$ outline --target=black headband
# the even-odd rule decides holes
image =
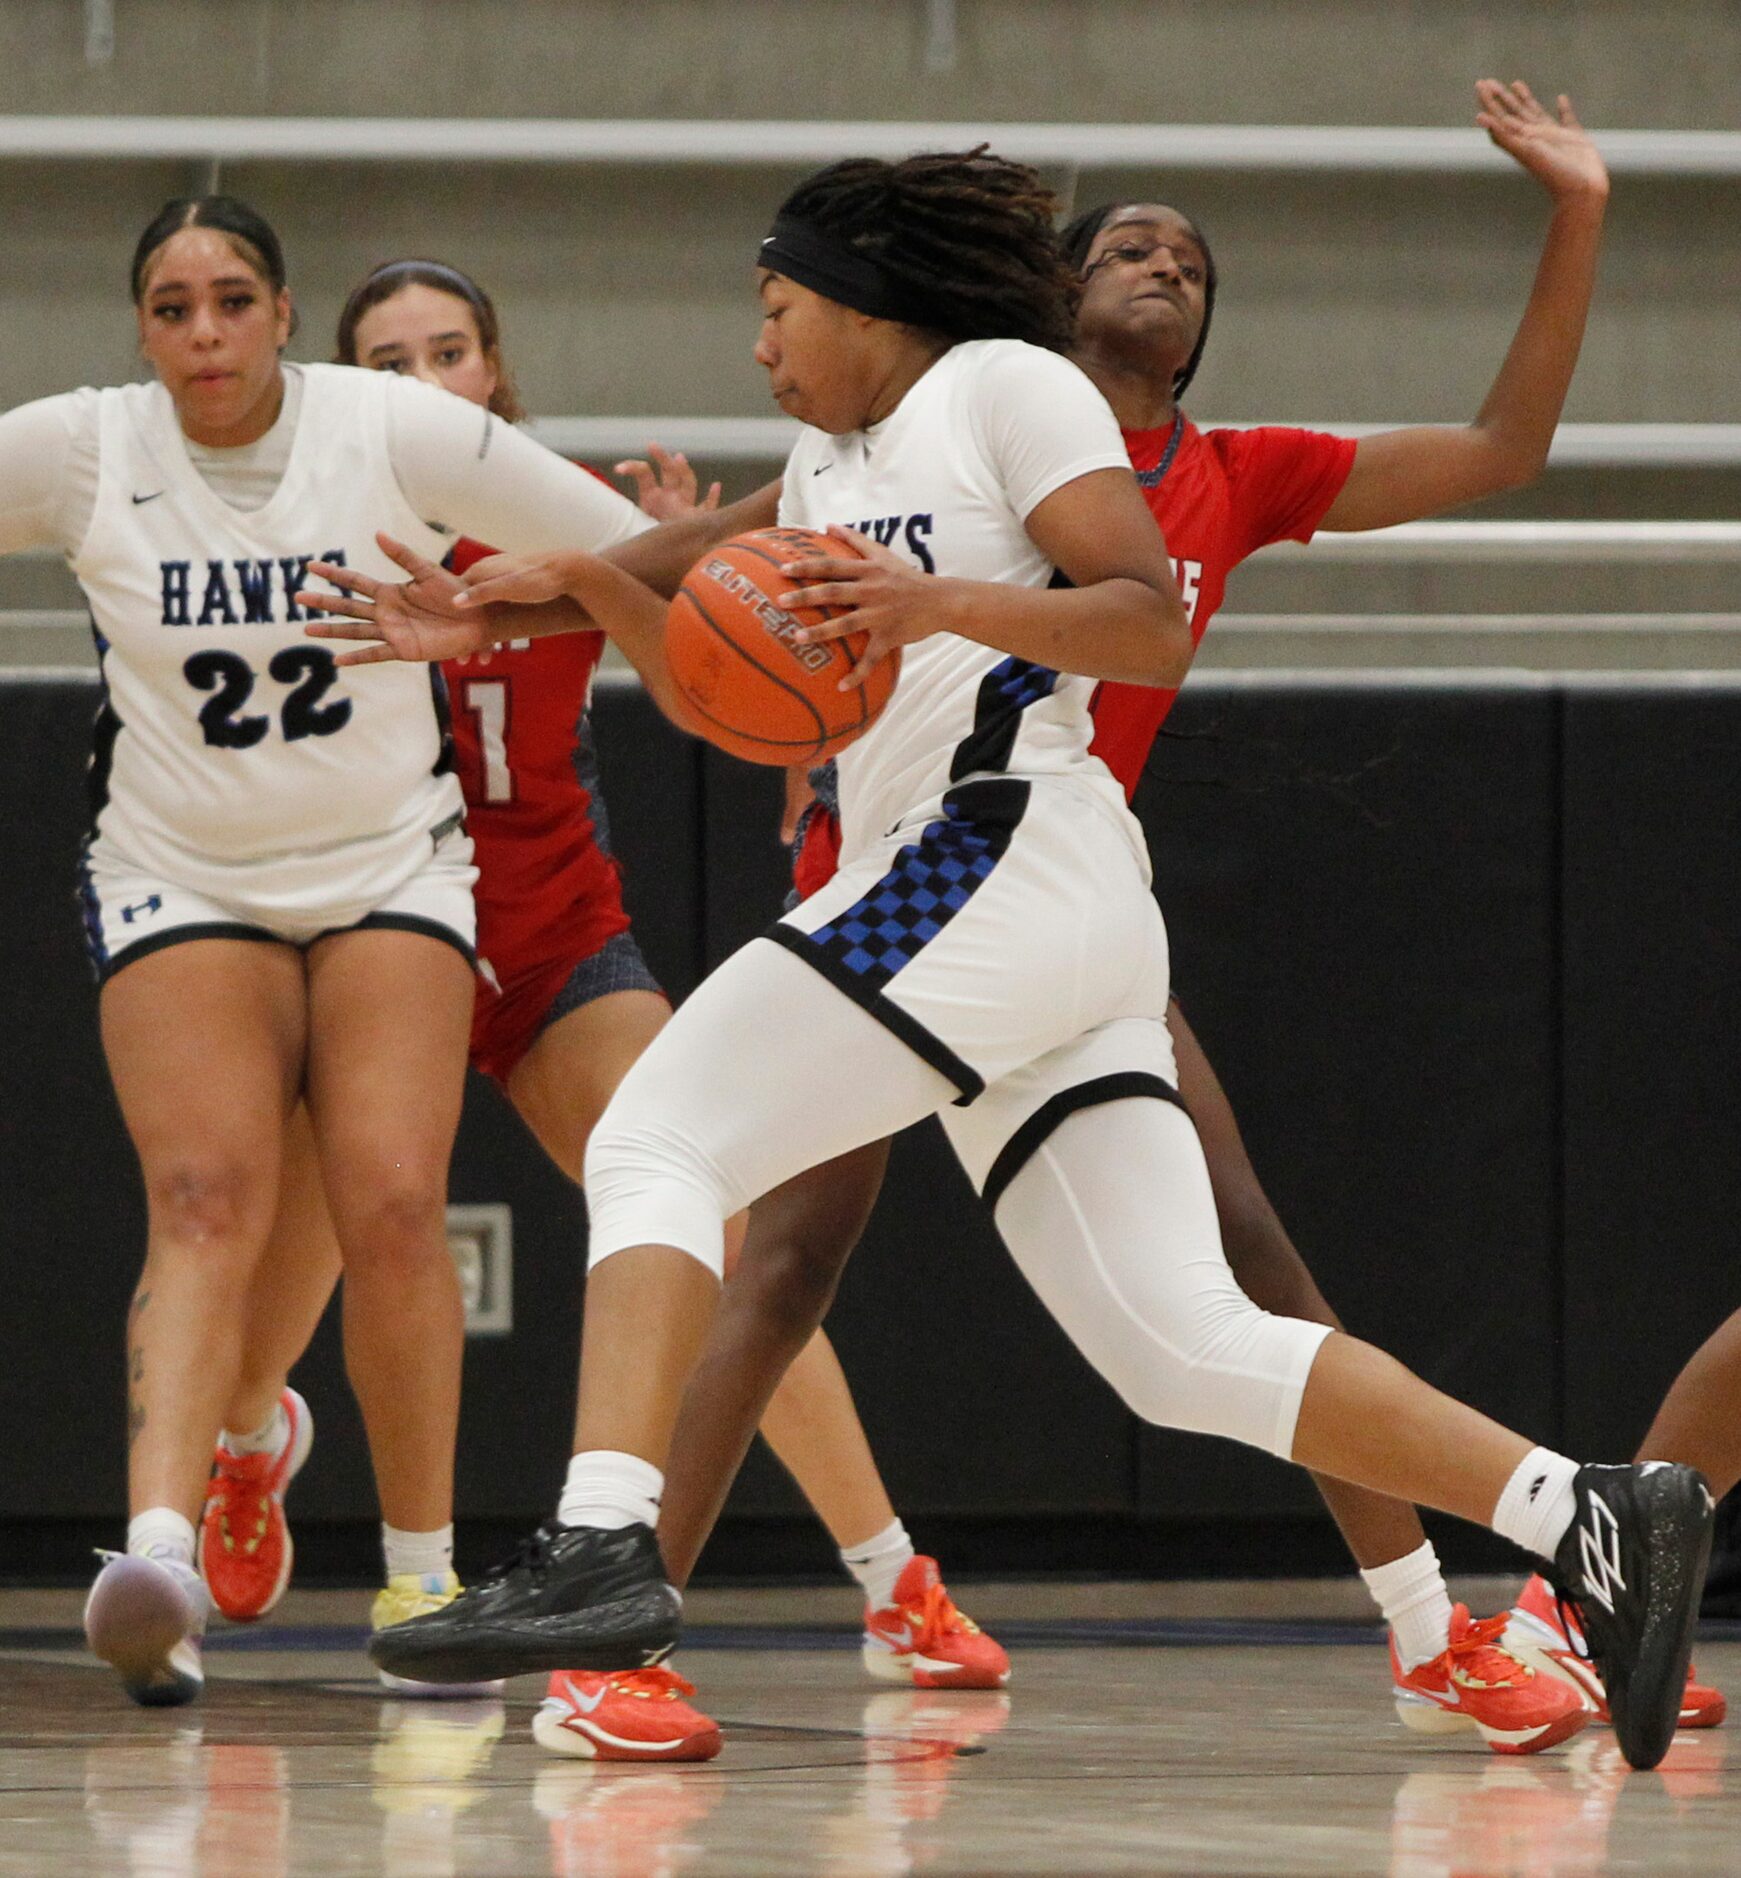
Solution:
[[[879,319],[902,320],[909,318],[900,288],[877,262],[810,222],[782,214],[774,220],[771,233],[761,243],[756,264],[852,309]]]

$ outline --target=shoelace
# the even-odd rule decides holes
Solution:
[[[607,1679],[610,1687],[621,1693],[647,1699],[675,1700],[696,1695],[695,1686],[673,1670],[663,1666],[654,1666],[642,1669],[610,1674]]]
[[[980,1626],[956,1606],[943,1585],[936,1583],[926,1587],[918,1603],[919,1622],[915,1625],[918,1641],[954,1634],[979,1634]],[[914,1607],[909,1605],[902,1608],[911,1611]]]
[[[270,1496],[263,1483],[264,1475],[270,1472],[273,1456],[226,1457],[230,1465],[217,1468],[208,1485],[208,1500],[217,1506],[219,1533],[227,1551],[252,1555],[262,1543],[270,1524]],[[265,1461],[265,1466],[247,1466],[253,1461]],[[239,1530],[246,1535],[238,1544],[236,1535]]]
[[[564,1529],[554,1522],[546,1522],[520,1543],[509,1557],[486,1569],[474,1582],[473,1589],[501,1583],[523,1569],[536,1580],[542,1577],[548,1569],[553,1555],[554,1542]]]
[[[1509,1612],[1502,1612],[1490,1618],[1473,1622],[1461,1636],[1450,1641],[1446,1649],[1454,1669],[1460,1666],[1473,1677],[1475,1658],[1490,1654],[1502,1659],[1497,1678],[1492,1673],[1473,1678],[1488,1687],[1515,1686],[1533,1678],[1536,1672],[1505,1649],[1500,1641],[1509,1619]]]

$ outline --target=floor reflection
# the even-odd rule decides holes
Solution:
[[[865,1700],[862,1726],[867,1739],[862,1783],[851,1805],[827,1816],[819,1832],[816,1869],[820,1878],[902,1878],[927,1870],[942,1853],[940,1826],[952,1781],[961,1769],[962,1757],[1002,1730],[1010,1717],[1011,1698],[1002,1691],[918,1691],[888,1690]]]
[[[1727,1741],[1722,1733],[1682,1731],[1658,1771],[1644,1775],[1630,1772],[1609,1728],[1590,1728],[1563,1749],[1528,1757],[1491,1755],[1479,1768],[1423,1766],[1407,1775],[1396,1792],[1392,1818],[1392,1878],[1586,1878],[1609,1870],[1617,1849],[1613,1841],[1631,1813],[1644,1831],[1661,1831],[1663,1797],[1676,1815],[1722,1793]]]
[[[460,1866],[456,1840],[459,1820],[482,1799],[485,1789],[478,1784],[506,1727],[506,1707],[498,1700],[471,1702],[387,1702],[380,1705],[379,1736],[371,1755],[374,1802],[383,1814],[381,1878],[454,1878]]]
[[[291,1812],[286,1751],[270,1745],[223,1743],[205,1745],[201,1726],[178,1727],[168,1738],[117,1740],[86,1751],[83,1805],[97,1842],[116,1856],[104,1868],[144,1878],[281,1878],[287,1866]]]

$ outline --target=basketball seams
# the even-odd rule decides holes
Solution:
[[[816,734],[811,741],[816,744],[827,742],[831,734],[820,711],[802,689],[771,669],[719,625],[691,589],[686,586],[678,596],[686,601],[712,634],[724,645],[778,688],[799,702],[816,724]],[[781,747],[790,740],[757,738]],[[725,728],[732,728],[721,719],[709,719]],[[749,730],[739,730],[737,734],[747,737],[753,736]]]
[[[790,678],[766,660],[779,648],[790,651],[790,629],[770,620],[764,608],[773,607],[790,619],[796,611],[831,621],[850,609],[833,607],[781,608],[775,595],[792,586],[777,556],[813,550],[820,539],[812,530],[770,529],[752,531],[716,545],[686,576],[667,618],[674,632],[667,650],[673,677],[709,738],[743,760],[788,765],[821,761],[855,740],[881,716],[898,676],[898,652],[868,683],[845,691],[827,686],[852,670],[858,656],[849,639],[819,641],[830,657],[819,672],[803,658]],[[692,648],[690,666],[719,657],[703,649],[715,643],[730,648],[740,663],[716,665],[713,685],[703,687],[725,708],[742,709],[752,721],[760,710],[779,716],[781,698],[796,698],[814,730],[802,737],[769,736],[750,724],[733,723],[691,694],[683,679],[683,657],[670,654],[687,643]],[[756,571],[757,564],[779,575],[784,585],[777,588]],[[714,559],[723,563],[717,575],[704,570]],[[850,544],[825,544],[851,556]],[[771,688],[757,699],[758,679]],[[704,598],[699,590],[711,585],[718,591]],[[687,601],[689,613],[680,611],[676,602]],[[853,637],[865,642],[862,628]]]
[[[745,535],[725,545],[750,557],[764,561],[787,579],[779,562],[757,545],[752,545],[753,537]],[[834,736],[851,730],[854,734],[866,727],[872,716],[867,707],[866,688],[861,685],[853,688],[853,694],[858,707],[858,721],[856,725],[842,727]],[[847,674],[856,666],[857,658],[844,640],[820,642],[839,650]],[[807,608],[830,622],[851,609],[822,605]],[[846,544],[835,543],[856,558],[865,559]],[[799,534],[803,531],[780,531],[789,534]],[[767,534],[775,531],[754,531],[760,534]]]

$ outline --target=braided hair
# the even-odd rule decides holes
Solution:
[[[1065,262],[1079,283],[1083,276],[1094,241],[1114,215],[1131,203],[1110,202],[1082,212],[1065,227],[1059,239]],[[1174,375],[1173,394],[1175,399],[1181,396],[1196,374],[1205,350],[1215,303],[1218,274],[1213,256],[1199,228],[1190,218],[1182,216],[1204,255],[1205,267],[1203,319],[1195,345],[1185,365]]]
[[[1061,352],[1069,348],[1076,288],[1054,233],[1055,200],[1032,168],[990,155],[984,144],[966,152],[920,154],[895,163],[862,157],[835,162],[797,186],[779,212],[810,223],[876,264],[900,298],[905,322],[950,342],[1009,337]]]

